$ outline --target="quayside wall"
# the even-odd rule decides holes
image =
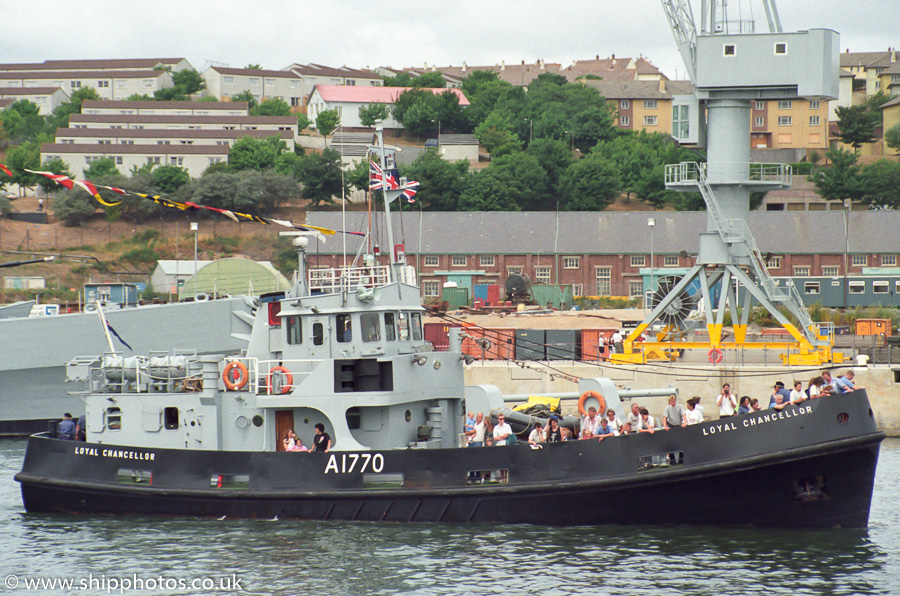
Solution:
[[[495,361],[479,361],[466,367],[466,384],[486,384],[498,386],[504,394],[518,394],[539,395],[546,393],[575,392],[578,386],[565,376],[584,377],[609,377],[621,388],[642,389],[673,387],[678,389],[680,405],[693,396],[701,396],[706,419],[719,417],[715,401],[723,384],[727,382],[731,384],[733,393],[739,397],[745,395],[759,399],[762,406],[767,407],[774,383],[780,380],[791,390],[794,380],[801,380],[805,389],[809,379],[819,374],[817,369],[811,368],[763,366],[717,366],[699,363],[684,365],[672,364],[630,366],[598,364],[594,365],[553,360],[548,367],[538,362],[528,362],[524,368],[514,363]],[[892,437],[900,437],[900,365],[870,365],[854,368],[856,385],[866,388],[879,428]],[[667,402],[667,397],[636,398],[637,402],[648,409],[654,417],[660,418]],[[574,401],[566,401],[563,407],[565,413],[574,413],[576,406]],[[851,367],[838,367],[835,371],[839,373]]]

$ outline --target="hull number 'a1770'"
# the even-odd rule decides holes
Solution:
[[[369,471],[377,473],[382,472],[384,464],[384,458],[382,454],[378,453],[374,454],[364,453],[359,454],[355,453],[345,453],[340,455],[340,460],[336,454],[331,454],[328,460],[325,470],[326,474],[330,472],[337,473],[363,473]]]

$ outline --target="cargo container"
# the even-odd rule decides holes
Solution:
[[[515,355],[517,360],[546,360],[545,343],[545,330],[531,329],[517,329],[515,332]]]
[[[448,288],[443,288],[442,295],[442,300],[448,303],[449,308],[459,308],[465,306],[469,306],[469,292],[468,288],[462,287],[452,287]]]
[[[510,360],[515,358],[516,330],[503,328],[487,328],[474,327],[466,329],[466,334],[471,337],[463,337],[462,352],[478,359],[493,360]],[[475,340],[486,338],[491,344],[489,349],[483,350]]]
[[[581,330],[577,329],[553,329],[545,331],[545,346],[546,356],[548,360],[577,360],[580,356],[581,352],[580,343]]]
[[[530,286],[530,291],[535,303],[543,307],[549,306],[556,309],[563,310],[567,310],[571,309],[572,303],[572,290],[571,286],[567,286],[544,284]]]
[[[603,328],[601,329],[583,329],[581,337],[581,359],[584,361],[590,361],[594,362],[608,359],[611,343],[611,338],[616,329],[614,328]],[[602,343],[604,338],[608,340],[607,344]]]
[[[473,295],[474,299],[479,300],[486,301],[488,298],[488,284],[475,284],[473,288]]]
[[[500,302],[500,287],[497,283],[488,285],[487,300],[487,304],[491,306],[497,306]]]
[[[424,339],[433,344],[435,351],[447,351],[449,347],[449,329],[452,327],[458,327],[459,325],[444,323],[424,323]]]
[[[881,335],[890,336],[892,329],[892,323],[891,319],[858,319],[855,321],[856,329],[856,335]]]

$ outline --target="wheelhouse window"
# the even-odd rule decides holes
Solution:
[[[285,326],[287,337],[287,343],[290,345],[297,345],[302,343],[302,335],[301,318],[295,315],[284,317]]]
[[[168,430],[173,430],[178,428],[179,424],[179,415],[177,407],[165,407],[164,410],[164,428]]]
[[[106,427],[110,430],[121,430],[121,417],[122,415],[120,407],[109,407],[106,411]]]
[[[419,341],[423,339],[421,315],[420,313],[411,313],[411,317],[412,337],[414,341]]]
[[[313,341],[314,345],[319,346],[323,345],[324,341],[324,327],[322,323],[313,323]]]
[[[380,329],[378,313],[364,313],[360,315],[360,324],[362,336],[362,340],[367,343],[380,341]]]
[[[351,316],[348,314],[341,314],[336,316],[337,341],[343,343],[350,342],[352,338],[352,333]]]
[[[385,335],[386,341],[396,341],[396,332],[395,313],[384,313]]]

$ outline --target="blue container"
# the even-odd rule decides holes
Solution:
[[[474,298],[484,301],[488,301],[488,290],[489,284],[474,284]]]

